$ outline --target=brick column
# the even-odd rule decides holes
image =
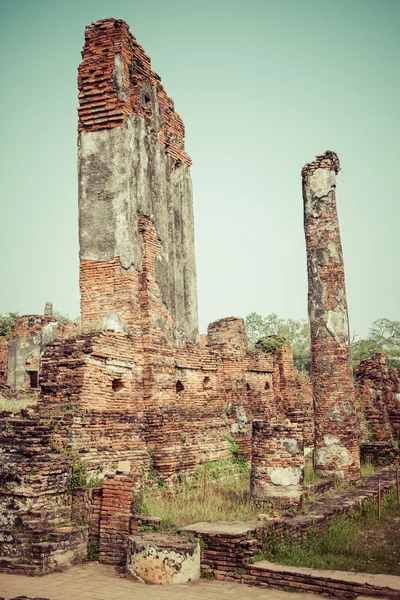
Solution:
[[[251,421],[248,411],[246,380],[247,339],[244,320],[239,318],[229,317],[215,321],[208,326],[208,347],[217,359],[217,377],[221,385],[221,395],[225,406],[229,407],[234,421],[231,425],[231,431],[239,448],[240,455],[250,459],[251,449],[250,445]]]
[[[128,537],[130,534],[137,530],[137,523],[135,517],[135,497],[138,492],[140,485],[140,481],[138,477],[134,475],[118,475],[108,477],[103,483],[103,492],[100,521],[100,562],[108,564],[125,564],[127,555]]]
[[[257,503],[270,503],[279,507],[300,506],[301,502],[304,471],[304,464],[302,422],[295,422],[285,419],[282,423],[259,421],[253,421],[252,444],[251,495]]]
[[[334,152],[328,151],[305,166],[302,171],[304,210],[304,224],[307,254],[308,284],[308,307],[310,324],[314,402],[315,410],[315,462],[318,473],[323,477],[335,476],[341,478],[358,479],[360,475],[360,458],[355,413],[355,394],[352,374],[344,268],[335,194],[336,176],[340,168],[339,159]]]

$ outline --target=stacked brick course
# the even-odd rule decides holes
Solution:
[[[100,526],[100,561],[107,564],[118,564],[123,565],[126,561],[128,536],[137,530],[137,526],[135,500],[140,490],[140,481],[135,477],[118,474],[106,479],[103,484],[103,489],[102,504]]]
[[[351,367],[349,331],[343,260],[335,197],[336,175],[340,168],[338,156],[328,150],[324,155],[318,156],[315,161],[305,166],[302,171],[304,207],[304,224],[307,253],[308,285],[308,306],[310,323],[313,389],[315,412],[315,464],[320,475],[356,479],[360,477],[360,460],[355,411],[355,394]]]

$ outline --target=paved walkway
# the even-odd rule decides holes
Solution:
[[[81,566],[73,567],[62,573],[57,573],[35,578],[16,575],[0,574],[0,596],[7,600],[19,596],[27,596],[31,598],[44,598],[52,600],[220,600],[318,600],[316,595],[305,593],[296,593],[248,586],[240,584],[203,580],[192,584],[160,586],[135,583],[119,576],[112,567],[95,563],[91,563]]]

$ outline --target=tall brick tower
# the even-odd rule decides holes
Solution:
[[[111,328],[134,331],[138,320],[146,313],[149,328],[156,322],[162,328],[169,327],[174,343],[198,342],[198,326],[192,190],[190,171],[191,160],[184,148],[184,124],[174,109],[174,103],[167,95],[158,75],[152,71],[149,58],[130,32],[127,24],[122,20],[106,19],[94,23],[86,29],[84,48],[78,76],[79,98],[79,156],[79,221],[81,309],[83,325],[101,321]],[[157,293],[157,301],[166,308],[173,321],[168,326],[160,322],[166,318],[150,314],[147,307]],[[140,288],[151,277],[153,292],[144,300]],[[144,230],[155,233],[150,243],[154,250],[144,248]],[[150,276],[144,256],[153,256]]]
[[[325,477],[333,476],[350,479],[358,479],[360,475],[360,459],[355,414],[355,395],[351,365],[349,331],[343,258],[335,196],[336,176],[340,168],[338,156],[334,152],[328,151],[302,168],[304,211],[304,221],[307,255],[308,281],[308,308],[310,324],[315,425],[315,462],[318,473]]]

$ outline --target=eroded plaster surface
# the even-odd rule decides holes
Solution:
[[[145,215],[153,221],[160,244],[160,250],[155,261],[155,277],[161,291],[162,299],[175,321],[176,329],[185,340],[198,341],[198,318],[193,215],[192,187],[189,169],[184,163],[177,167],[162,145],[154,140],[154,133],[160,126],[159,120],[151,121],[132,114],[121,127],[91,132],[81,132],[79,138],[79,220],[80,260],[107,261],[118,256],[123,270],[133,266],[140,273],[142,266],[143,246],[137,223],[138,214]]]
[[[330,476],[334,473],[339,477],[359,478],[359,454],[355,410],[355,395],[351,365],[349,325],[345,286],[344,266],[336,204],[336,175],[340,168],[339,159],[335,153],[328,151],[302,169],[303,179],[304,220],[307,254],[308,280],[308,304],[311,339],[314,406],[316,441],[315,454],[317,468],[321,475]]]

